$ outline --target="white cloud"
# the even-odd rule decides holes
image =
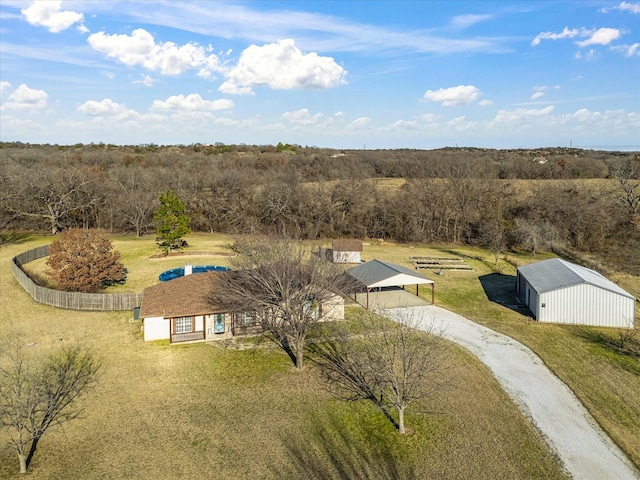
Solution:
[[[594,60],[597,56],[595,49],[590,49],[583,57],[583,55],[580,51],[576,52],[575,57],[577,59],[587,58],[585,59],[588,60]]]
[[[213,119],[214,124],[229,127],[234,127],[240,125],[241,123],[240,121],[228,118],[229,117],[215,117],[217,118]]]
[[[569,30],[566,26],[561,33],[543,32],[537,35],[532,42],[531,45],[536,46],[540,44],[541,40],[546,39],[554,40],[568,38],[573,38],[578,36],[579,32],[577,29],[573,29]]]
[[[452,119],[446,123],[447,129],[450,130],[452,129],[457,132],[463,132],[476,129],[478,128],[479,122],[467,121],[465,116],[460,116]]]
[[[631,45],[626,45],[612,46],[611,49],[615,51],[619,51],[624,53],[626,57],[640,56],[640,43],[635,43]]]
[[[140,84],[145,86],[150,87],[158,80],[154,79],[148,75],[146,75],[140,80],[136,80],[131,83],[136,84]]]
[[[242,87],[230,82],[223,82],[218,89],[219,92],[229,95],[255,95],[251,87]]]
[[[299,125],[313,125],[317,123],[322,116],[322,114],[318,113],[314,115],[311,115],[308,109],[304,108],[297,111],[287,112],[283,113],[283,117],[291,123]]]
[[[456,16],[452,19],[451,24],[453,27],[463,29],[478,23],[490,20],[495,16],[488,14],[468,14]]]
[[[72,11],[61,11],[62,0],[42,0],[33,2],[30,6],[21,10],[22,13],[29,24],[36,26],[43,26],[53,33],[57,33],[67,29],[76,23],[81,23],[84,18],[83,14]],[[80,28],[87,32],[86,27],[81,25]]]
[[[108,98],[106,98],[99,102],[92,100],[86,102],[78,107],[77,110],[83,113],[94,116],[109,116],[121,114],[126,111],[125,106],[117,103]]]
[[[485,99],[478,102],[478,104],[479,106],[484,107],[492,105],[494,103],[490,100]]]
[[[349,124],[349,127],[357,129],[358,128],[363,128],[369,125],[371,121],[370,117],[363,116],[356,119]]]
[[[0,81],[0,95],[7,91],[11,88],[11,84],[10,83],[6,81],[2,81],[1,83]]]
[[[529,109],[499,110],[494,120],[495,122],[516,123],[526,123],[537,117],[541,117],[549,115],[553,112],[554,106],[551,105],[540,109]]]
[[[585,39],[574,42],[580,47],[586,47],[592,45],[608,45],[619,38],[622,34],[621,30],[614,28],[599,28],[598,30],[581,28],[580,30],[576,29],[569,29],[566,26],[561,33],[544,32],[535,37],[531,44],[535,46],[539,45],[543,39],[555,40],[562,39],[579,37]],[[582,54],[577,54],[575,58],[582,58]]]
[[[411,131],[419,129],[417,121],[402,120],[398,120],[390,124],[384,129],[388,131],[393,130],[399,130]]]
[[[439,115],[435,114],[425,114],[420,117],[424,122],[431,124],[435,123],[440,117]]]
[[[607,110],[603,112],[591,111],[585,108],[582,108],[573,113],[564,115],[558,118],[559,123],[577,128],[583,128],[588,127],[595,131],[620,131],[628,129],[636,129],[640,128],[640,115],[634,112],[627,112],[623,109],[611,110]]]
[[[425,101],[441,102],[443,106],[458,106],[472,103],[481,95],[481,91],[477,87],[470,85],[459,85],[459,86],[447,88],[442,88],[435,91],[429,90],[424,94],[423,99]]]
[[[108,35],[102,32],[93,34],[88,37],[88,41],[92,48],[105,54],[110,58],[114,58],[128,66],[140,66],[149,70],[158,70],[165,75],[178,75],[190,69],[198,68],[201,76],[214,71],[220,71],[222,67],[217,56],[210,53],[208,49],[194,43],[190,43],[180,46],[172,42],[156,43],[152,35],[144,29],[136,29],[129,35]]]
[[[102,70],[104,71],[100,71],[100,74],[106,78],[110,79],[114,79],[115,78],[115,74],[112,72],[106,71]]]
[[[611,8],[615,10],[627,11],[633,14],[640,14],[640,3],[631,3],[624,1],[617,6]],[[606,12],[610,9],[605,9],[602,11]]]
[[[592,122],[601,116],[599,112],[592,112],[587,109],[583,108],[578,110],[574,113],[566,116],[566,118],[575,120],[576,121],[582,123]]]
[[[542,91],[537,91],[531,95],[530,99],[533,100],[537,99],[544,96],[546,94]]]
[[[230,109],[234,107],[233,101],[226,99],[220,99],[212,101],[204,100],[198,93],[185,96],[181,95],[171,96],[164,101],[158,100],[154,100],[151,108],[154,110],[166,110],[184,112],[202,112],[224,110]]]
[[[324,89],[338,86],[346,83],[345,77],[347,72],[330,57],[322,57],[313,52],[305,54],[296,47],[294,42],[291,38],[262,46],[251,45],[242,52],[238,64],[228,74],[229,84],[245,87],[264,85],[274,89]]]
[[[48,95],[44,90],[32,89],[25,84],[21,84],[18,88],[11,93],[8,98],[8,102],[4,104],[3,108],[14,110],[35,109],[40,109],[46,107],[47,103]]]
[[[620,29],[610,28],[601,28],[595,31],[587,32],[590,36],[586,40],[582,41],[576,42],[577,46],[584,47],[591,45],[607,45],[620,37],[621,33]]]

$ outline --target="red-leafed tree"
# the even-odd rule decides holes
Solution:
[[[50,246],[50,254],[46,263],[50,268],[46,273],[52,278],[58,288],[66,291],[89,292],[94,292],[111,285],[125,282],[127,272],[120,260],[120,254],[114,250],[111,241],[101,232],[94,230],[70,229],[61,233],[57,239]]]

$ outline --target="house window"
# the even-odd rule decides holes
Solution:
[[[254,325],[257,323],[254,317],[253,312],[241,312],[236,315],[236,322],[237,326],[242,327],[246,327]]]
[[[308,301],[304,306],[304,314],[307,315],[311,314],[310,315],[312,319],[316,320],[319,318],[320,312],[320,307],[319,303]]]
[[[175,334],[185,333],[189,333],[193,331],[193,317],[179,317],[174,319],[175,329]]]

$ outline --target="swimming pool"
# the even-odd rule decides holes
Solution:
[[[159,275],[159,280],[163,282],[171,280],[185,275],[185,267],[181,267],[168,270]],[[203,273],[213,271],[226,271],[230,268],[223,266],[216,266],[212,265],[200,266],[189,266],[188,264],[187,268],[191,267],[191,273],[194,274]]]

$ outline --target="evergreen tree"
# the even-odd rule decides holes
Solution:
[[[185,213],[185,204],[171,190],[167,190],[167,192],[160,195],[160,208],[154,212],[153,218],[156,230],[158,246],[168,255],[172,249],[178,249],[184,246],[183,237],[191,232],[189,225],[191,220]]]

